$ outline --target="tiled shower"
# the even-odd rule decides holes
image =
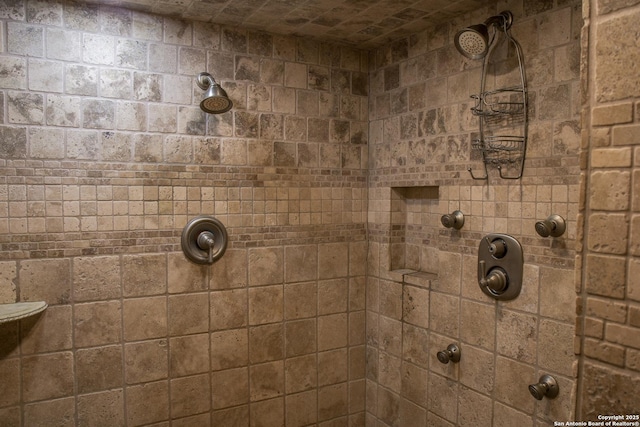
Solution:
[[[628,74],[632,58],[620,60],[611,44],[628,45],[639,7],[616,1],[499,1],[427,30],[401,37],[373,50],[164,16],[116,7],[57,1],[13,0],[0,4],[0,303],[46,301],[46,311],[24,320],[0,324],[0,424],[8,426],[352,426],[535,426],[638,410],[634,397],[640,389],[639,288],[632,278],[637,269],[636,182],[634,145],[640,142],[638,89]],[[466,169],[483,167],[471,146],[479,125],[470,112],[481,76],[481,61],[466,60],[453,46],[454,32],[507,8],[514,13],[513,35],[523,46],[530,100],[529,142],[524,177],[505,181],[491,168],[489,180],[474,180]],[[517,236],[524,250],[523,288],[516,300],[498,302],[484,295],[477,284],[478,243],[493,231]],[[226,226],[230,241],[224,256],[211,266],[191,263],[181,253],[180,238],[185,223],[200,215],[213,215]],[[194,79],[208,70],[234,100],[231,112],[206,116],[198,106],[202,94]],[[554,375],[561,389],[558,398],[535,400],[526,388],[544,374]],[[538,236],[534,223],[555,213],[567,219],[567,232],[559,238]],[[435,355],[453,342],[461,347],[460,363],[441,364]],[[466,216],[461,230],[444,228],[439,218],[458,209]],[[510,75],[497,73],[494,82],[509,81]]]

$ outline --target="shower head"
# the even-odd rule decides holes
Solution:
[[[196,82],[201,89],[206,91],[200,104],[200,108],[206,113],[215,114],[220,114],[229,111],[233,105],[227,94],[209,73],[203,72],[198,75]]]
[[[482,24],[476,24],[458,31],[455,37],[455,45],[458,51],[464,56],[470,59],[482,59],[487,53],[490,44],[488,27],[492,25],[506,32],[511,26],[514,17],[510,11],[503,11],[498,15],[490,17]]]
[[[488,49],[489,39],[487,26],[484,24],[477,24],[461,30],[456,34],[455,41],[455,45],[458,51],[464,56],[470,59],[482,59],[486,54]]]

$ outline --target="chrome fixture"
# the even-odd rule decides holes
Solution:
[[[228,237],[226,229],[222,223],[216,218],[207,216],[199,216],[189,221],[183,229],[181,240],[181,247],[186,257],[195,263],[200,264],[211,264],[221,258],[225,251],[227,246]]]
[[[532,384],[528,386],[530,392],[535,399],[541,400],[545,397],[552,399],[558,396],[559,391],[559,387],[555,378],[550,375],[544,375],[539,378],[539,383],[536,384]]]
[[[457,230],[461,229],[464,224],[464,214],[460,210],[456,210],[450,214],[446,214],[441,217],[441,224],[447,228],[453,228]]]
[[[536,231],[540,236],[545,237],[558,237],[562,235],[566,230],[566,224],[564,218],[557,214],[553,214],[544,220],[536,222],[535,227]]]
[[[459,347],[455,344],[450,344],[446,350],[441,351],[437,353],[437,357],[440,362],[447,365],[450,361],[454,363],[460,362],[461,354]]]
[[[203,72],[198,75],[196,82],[197,84],[202,90],[206,91],[200,104],[200,107],[204,112],[212,114],[220,114],[229,111],[233,105],[227,94],[209,73]]]
[[[455,37],[455,45],[458,51],[464,56],[474,60],[481,59],[485,57],[494,38],[489,39],[489,26],[495,26],[496,28],[506,32],[511,27],[513,20],[513,14],[509,11],[504,11],[497,15],[489,18],[482,24],[476,24],[458,31]]]
[[[499,300],[510,300],[516,298],[519,294],[522,286],[523,268],[523,256],[521,244],[513,237],[505,234],[490,234],[481,240],[478,252],[478,282],[481,289],[485,294]]]

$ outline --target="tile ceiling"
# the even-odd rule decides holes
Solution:
[[[305,36],[320,40],[354,45],[363,48],[372,48],[407,35],[447,21],[451,18],[494,2],[496,0],[89,0],[89,2],[125,7],[132,9],[193,20],[206,21],[229,26],[234,26],[280,34]]]

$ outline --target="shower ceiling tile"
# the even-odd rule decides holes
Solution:
[[[343,43],[365,48],[377,47],[390,41],[441,23],[447,22],[451,17],[471,11],[494,2],[496,0],[88,0],[89,3],[123,7],[141,11],[173,16],[180,18],[211,22],[223,25],[235,26],[281,34],[310,37],[322,41]]]

